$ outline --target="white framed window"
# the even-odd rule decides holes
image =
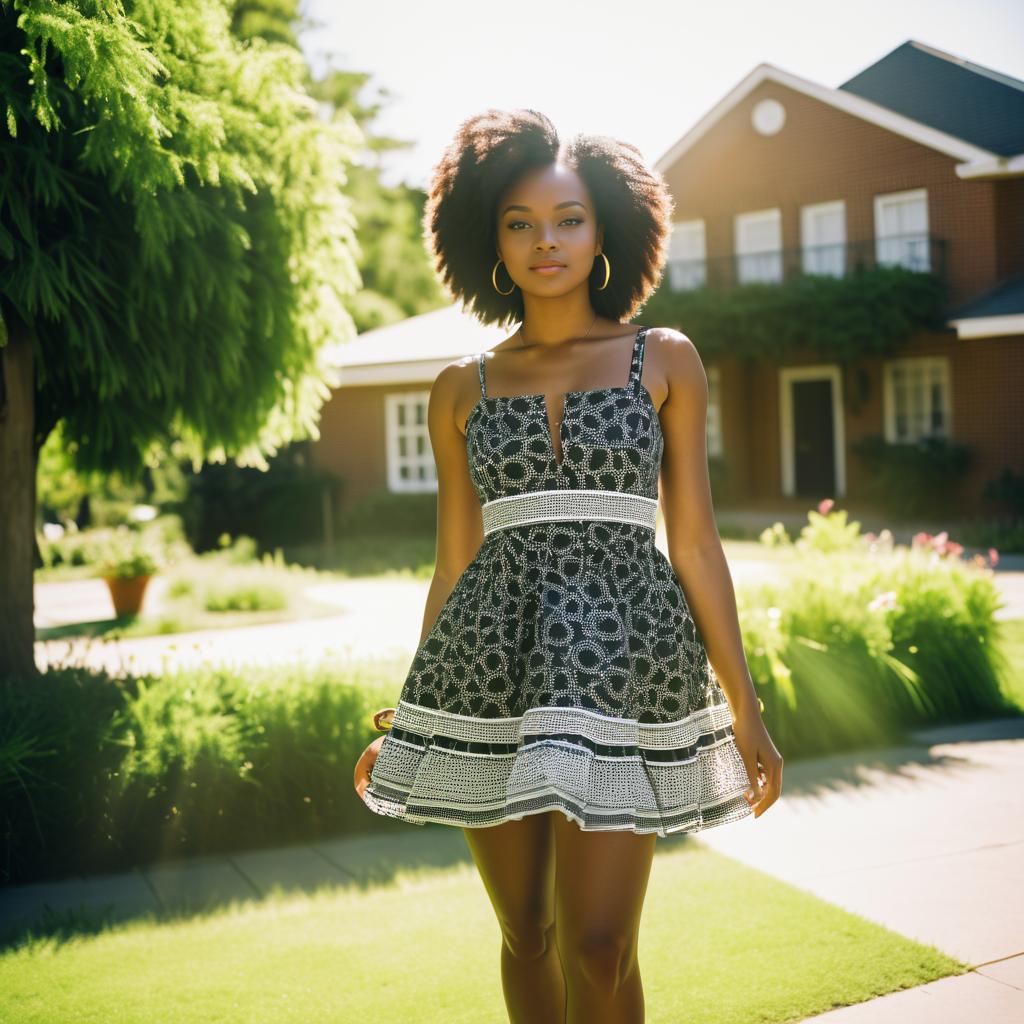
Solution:
[[[892,443],[910,443],[929,436],[950,437],[952,426],[949,363],[945,357],[909,357],[884,363],[884,411],[886,440]]]
[[[669,286],[675,290],[690,290],[706,284],[706,243],[705,222],[699,219],[674,223],[670,234],[668,260]]]
[[[806,205],[801,208],[801,230],[802,268],[804,273],[842,277],[845,272],[846,238],[846,213],[844,200],[837,200],[828,202]]]
[[[388,486],[391,491],[404,492],[437,491],[437,477],[427,425],[427,411],[430,389],[421,391],[393,393],[385,396],[385,422],[386,462]]]
[[[880,265],[899,265],[915,271],[930,271],[929,229],[927,195],[927,189],[916,189],[874,196],[874,209],[876,252],[876,262]]]
[[[736,270],[738,282],[777,282],[782,280],[782,253],[781,211],[777,208],[768,209],[737,214],[734,221],[734,249],[736,256]]]
[[[709,366],[706,371],[709,392],[706,425],[707,452],[709,456],[719,456],[723,454],[720,394],[721,390],[720,379],[720,368],[716,366]]]

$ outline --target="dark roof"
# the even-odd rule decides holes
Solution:
[[[1008,156],[1024,152],[1024,82],[913,40],[909,40],[838,87],[905,116],[999,155]]]
[[[995,288],[958,307],[947,310],[945,315],[949,319],[954,319],[1024,314],[1024,273],[1005,281]]]

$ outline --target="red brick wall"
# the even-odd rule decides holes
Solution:
[[[414,384],[409,385],[390,384],[373,386],[336,388],[323,407],[319,424],[321,438],[309,446],[314,466],[336,473],[343,478],[342,490],[338,496],[340,509],[370,495],[387,489],[385,414],[384,396],[394,392],[422,390],[430,385]]]
[[[874,238],[874,195],[924,187],[928,191],[929,233],[946,240],[950,304],[966,301],[993,285],[1008,260],[996,239],[997,220],[1003,213],[1004,201],[996,202],[997,187],[1011,183],[957,178],[956,160],[779,84],[768,82],[756,88],[664,174],[676,204],[675,220],[705,219],[708,258],[733,255],[733,216],[739,212],[776,207],[781,211],[784,249],[798,249],[800,244],[800,207],[805,204],[845,199],[848,242],[866,241]],[[775,136],[763,137],[751,125],[751,110],[764,98],[776,98],[786,109],[786,124]],[[1007,192],[1006,205],[1021,202],[1012,186]]]
[[[945,240],[948,300],[951,306],[980,295],[1011,273],[1024,270],[1024,180],[961,180],[956,174],[957,160],[770,81],[753,91],[664,173],[675,202],[675,220],[704,219],[708,259],[734,255],[734,217],[737,213],[775,207],[780,208],[784,250],[799,249],[801,205],[844,199],[848,243],[874,239],[874,195],[919,188],[928,190],[929,233]],[[939,354],[950,356],[953,437],[976,448],[977,461],[959,496],[966,510],[988,513],[996,509],[981,502],[981,486],[1005,466],[1024,470],[1024,436],[1019,395],[1024,394],[1024,338],[961,341],[950,334],[923,334],[900,349],[896,356]],[[731,481],[730,495],[753,501],[781,496],[778,367],[727,358],[720,360],[723,444]],[[861,437],[884,432],[882,359],[864,361],[868,394],[858,404],[855,400],[860,379],[854,368],[843,382],[846,445]],[[777,135],[764,137],[751,126],[751,110],[764,98],[776,98],[786,109],[786,124]],[[866,483],[859,460],[847,453],[847,494],[855,497]],[[824,361],[809,353],[787,359],[786,366]]]

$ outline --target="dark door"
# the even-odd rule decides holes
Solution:
[[[832,382],[827,379],[813,380],[796,380],[791,383],[792,395],[794,441],[795,495],[817,498],[834,497],[835,485],[834,439],[832,399]]]

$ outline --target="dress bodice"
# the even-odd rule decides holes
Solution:
[[[561,457],[558,461],[550,431],[547,404],[543,393],[514,396],[487,396],[483,352],[477,357],[482,395],[466,420],[466,442],[470,476],[481,503],[525,492],[567,488],[625,491],[657,499],[659,474],[664,445],[659,419],[649,392],[641,383],[646,328],[639,328],[635,339],[628,380],[624,385],[566,392],[563,416],[559,428]]]

